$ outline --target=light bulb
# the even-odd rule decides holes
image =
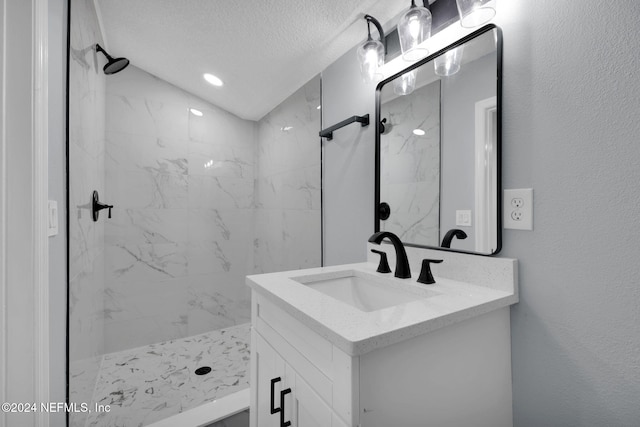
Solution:
[[[411,37],[415,40],[419,36],[420,30],[420,23],[416,16],[414,16],[410,18],[409,23],[409,30]]]
[[[366,83],[371,83],[381,78],[382,76],[378,69],[384,64],[384,47],[381,42],[369,39],[358,48],[358,55],[360,62],[363,79]]]

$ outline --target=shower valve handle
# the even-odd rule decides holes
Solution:
[[[104,204],[99,202],[99,196],[97,191],[94,191],[92,195],[92,215],[94,222],[98,220],[99,215],[99,211],[103,209],[108,209],[108,218],[111,218],[111,212],[113,205]]]

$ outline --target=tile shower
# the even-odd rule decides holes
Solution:
[[[69,84],[69,190],[70,216],[69,325],[70,399],[75,402],[101,401],[135,412],[118,412],[118,419],[142,419],[143,425],[217,397],[204,391],[234,392],[237,373],[248,359],[247,337],[243,330],[250,314],[249,293],[243,282],[246,274],[320,266],[320,142],[317,133],[320,127],[320,77],[314,78],[258,122],[243,120],[134,66],[136,58],[125,71],[106,77],[91,46],[103,42],[92,0],[71,1]],[[180,370],[202,359],[203,343],[215,342],[225,349],[232,331],[237,349],[232,369],[220,369],[211,377],[230,387],[206,387],[190,392],[196,397],[176,403],[167,396],[183,394],[171,386],[171,381],[158,382],[158,378],[193,377]],[[110,220],[103,210],[97,223],[92,221],[88,204],[92,190],[98,190],[102,202],[115,205]],[[71,425],[114,425],[115,418],[73,415]],[[120,376],[115,368],[128,360],[139,375]],[[160,363],[144,356],[160,354],[166,348],[172,362]],[[135,382],[155,381],[152,393]],[[151,395],[151,402],[164,402],[164,407],[142,402]],[[190,107],[203,112],[201,118],[189,112]],[[129,393],[134,399],[112,399]],[[217,354],[212,345],[205,344],[211,354]],[[146,370],[152,379],[142,379]]]

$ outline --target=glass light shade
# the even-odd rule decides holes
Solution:
[[[494,4],[495,4],[494,0],[456,0],[458,10],[462,27],[471,28],[479,26],[489,21],[494,17],[496,12]]]
[[[413,92],[415,88],[416,82],[416,70],[414,70],[409,72],[402,75],[394,80],[393,85],[393,89],[395,94],[400,95],[407,95]]]
[[[357,52],[360,64],[362,75],[365,83],[371,83],[382,78],[382,74],[379,72],[379,68],[384,64],[384,46],[380,41],[369,39],[358,48]]]
[[[429,53],[428,49],[420,45],[430,37],[431,30],[432,18],[430,11],[426,8],[412,5],[400,18],[397,28],[399,37],[402,54],[403,58],[408,61],[415,61],[424,57]]]
[[[463,49],[463,45],[456,48],[448,51],[442,55],[438,56],[434,61],[434,70],[436,75],[443,76],[451,76],[459,71],[462,59]]]

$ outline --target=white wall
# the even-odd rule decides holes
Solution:
[[[501,255],[520,258],[520,303],[512,311],[514,410],[517,427],[548,425],[617,426],[637,426],[640,419],[640,267],[640,229],[637,224],[640,212],[640,150],[637,143],[640,132],[640,57],[638,53],[640,3],[634,1],[598,2],[543,1],[527,2],[519,0],[506,7],[512,18],[504,27],[504,73],[503,158],[504,188],[534,187],[534,232],[505,230]]]
[[[362,81],[355,49],[352,49],[322,72],[322,125],[323,129],[331,126],[354,115],[370,114],[370,126],[362,127],[357,122],[335,132],[331,141],[323,139],[322,145],[323,153],[323,239],[324,265],[332,265],[366,260],[365,245],[367,239],[373,233],[374,225],[373,215],[374,191],[375,119],[374,114],[375,88],[373,84],[365,85]]]
[[[32,243],[34,239],[33,196],[34,189],[33,160],[36,154],[33,147],[32,97],[33,91],[31,72],[35,67],[31,53],[34,43],[32,21],[34,4],[18,1],[1,1],[2,33],[2,97],[11,107],[0,112],[2,131],[0,135],[0,174],[2,178],[0,200],[2,275],[0,279],[0,296],[2,300],[1,343],[0,387],[3,400],[7,402],[28,402],[36,396],[36,376],[32,369],[35,365],[37,345],[36,339],[34,278],[35,270]],[[0,425],[26,425],[35,423],[35,414],[0,413]]]
[[[592,0],[578,2],[542,0],[536,2],[513,0],[499,3],[498,23],[504,35],[503,104],[503,188],[533,187],[535,197],[534,232],[504,230],[501,256],[519,258],[520,303],[512,309],[512,341],[514,421],[515,427],[564,426],[637,426],[640,419],[640,261],[640,228],[637,224],[640,211],[640,150],[637,143],[640,132],[640,58],[638,52],[640,3],[629,1],[610,2],[606,4]],[[324,144],[325,246],[328,265],[364,259],[366,238],[373,230],[373,129],[345,129],[339,139]],[[325,126],[354,114],[373,113],[373,88],[360,85],[355,54],[351,51],[323,72],[323,113]]]

